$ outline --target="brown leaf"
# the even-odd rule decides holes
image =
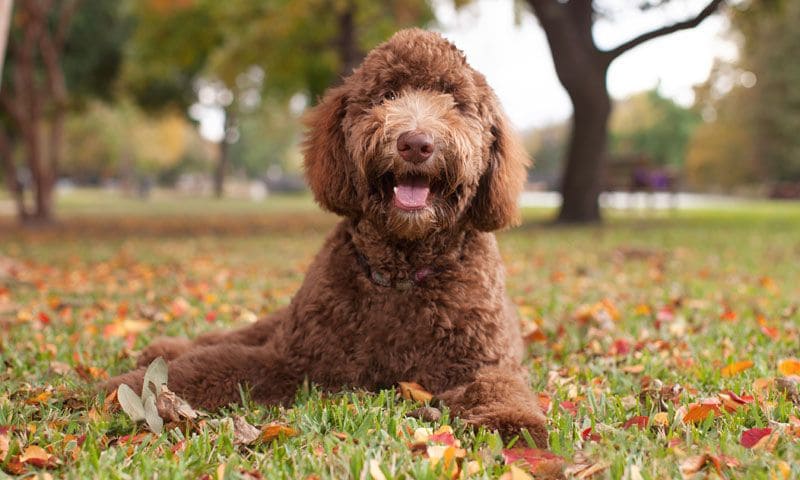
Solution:
[[[409,417],[416,418],[428,422],[437,422],[441,417],[441,412],[438,408],[427,406],[423,406],[407,413],[406,415]]]
[[[413,400],[421,402],[428,402],[434,397],[431,393],[427,391],[420,385],[414,382],[398,382],[402,398],[409,400]]]
[[[234,444],[241,445],[249,445],[257,440],[261,435],[261,430],[248,423],[245,418],[237,415],[232,416],[233,428]]]
[[[768,436],[774,431],[770,428],[752,428],[747,430],[743,431],[740,439],[740,444],[746,448],[752,448],[756,446],[763,438]]]
[[[158,411],[158,415],[163,419],[169,422],[177,422],[186,419],[192,420],[198,418],[198,413],[184,400],[179,397],[173,392],[168,389],[166,385],[162,385],[156,401],[156,407]]]

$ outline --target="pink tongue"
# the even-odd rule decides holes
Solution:
[[[429,191],[429,186],[427,180],[423,178],[413,178],[400,180],[397,185],[394,198],[397,205],[402,208],[411,209],[417,209],[425,207]]]

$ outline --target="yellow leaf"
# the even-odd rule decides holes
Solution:
[[[743,361],[735,362],[728,365],[722,369],[722,376],[729,377],[746,370],[752,367],[755,364],[749,360],[745,360]]]
[[[386,478],[382,471],[381,471],[379,462],[375,459],[371,459],[369,462],[369,470],[371,477],[375,480],[386,480]]]
[[[652,426],[665,428],[665,427],[669,426],[670,422],[669,416],[667,412],[659,412],[652,417],[651,424]]]
[[[779,362],[778,369],[782,375],[786,376],[791,375],[800,375],[800,360],[793,358],[788,359],[784,359]]]
[[[772,472],[770,476],[771,480],[788,480],[791,475],[791,467],[787,462],[783,461],[779,461],[776,466],[776,469]]]
[[[433,395],[425,390],[422,386],[414,382],[399,382],[401,396],[405,399],[413,400],[421,402],[429,402],[433,397]]]

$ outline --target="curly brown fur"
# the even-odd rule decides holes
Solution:
[[[374,390],[393,386],[400,381],[417,381],[467,422],[514,434],[526,428],[541,447],[547,444],[545,421],[521,364],[522,346],[516,317],[504,289],[504,271],[493,232],[516,221],[516,205],[528,161],[485,78],[468,65],[462,53],[437,34],[414,29],[400,32],[374,50],[342,85],[330,90],[306,118],[309,131],[304,145],[307,179],[320,205],[344,217],[317,255],[291,305],[239,331],[204,335],[193,342],[177,339],[159,340],[144,350],[138,365],[143,366],[159,355],[169,360],[169,387],[191,403],[211,410],[240,400],[240,385],[248,388],[254,400],[266,403],[290,402],[305,378],[328,390],[356,387]],[[108,390],[125,383],[141,390],[143,368],[110,380]],[[400,145],[399,137],[408,131],[423,139],[415,151]]]

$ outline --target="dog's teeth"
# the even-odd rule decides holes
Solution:
[[[395,186],[393,188],[394,193],[397,194],[398,188],[399,187]]]

